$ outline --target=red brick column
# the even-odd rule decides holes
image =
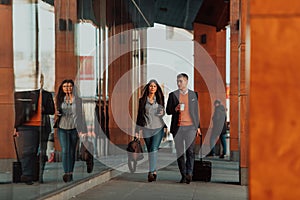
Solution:
[[[56,0],[55,3],[55,41],[55,92],[57,92],[59,86],[64,79],[71,79],[75,80],[78,68],[78,58],[75,54],[75,24],[77,21],[77,0],[67,0],[69,1],[61,0]],[[60,147],[57,136],[55,133],[55,148],[60,151]]]
[[[249,98],[250,102],[249,139],[249,193],[250,199],[260,200],[267,199],[277,200],[286,199],[298,199],[300,196],[300,192],[299,188],[300,184],[299,174],[300,170],[300,155],[299,144],[300,136],[299,132],[300,128],[300,121],[298,108],[300,100],[299,88],[300,84],[299,61],[299,53],[298,49],[300,45],[299,35],[300,29],[300,20],[299,15],[300,1],[291,0],[283,1],[270,1],[248,0],[248,8],[250,12],[243,13],[249,16],[248,27],[249,34],[246,38],[246,43],[252,46],[246,50],[247,69],[250,74],[250,89]]]
[[[1,149],[0,154],[0,158],[10,158],[15,157],[15,153],[13,147],[12,138],[14,123],[14,81],[13,58],[13,40],[12,17],[12,5],[0,5],[0,36],[1,40],[0,45],[0,72],[1,76],[0,83],[0,113],[1,111],[0,120],[1,139],[0,142]]]
[[[239,92],[238,94],[239,98],[239,102],[238,106],[239,110],[238,114],[239,116],[239,124],[238,128],[240,139],[240,182],[243,186],[248,184],[248,165],[249,167],[248,161],[249,157],[248,152],[248,148],[249,126],[249,71],[247,71],[246,66],[246,27],[247,15],[242,14],[247,12],[247,5],[244,1],[240,0],[240,22],[239,47],[238,45],[239,53]]]
[[[238,112],[239,106],[238,108],[239,102],[239,87],[238,89],[239,81],[239,20],[239,0],[231,0],[230,3],[230,152],[230,156],[231,160],[238,161],[239,159],[239,155],[240,151],[239,146],[239,138],[238,127],[239,121]]]
[[[200,119],[201,129],[205,139],[204,138],[204,143],[209,146],[209,138],[205,137],[208,132],[209,134],[212,125],[211,120],[213,109],[213,102],[211,102],[211,95],[215,96],[215,95],[223,97],[220,99],[225,106],[225,94],[226,58],[226,32],[224,31],[217,32],[215,27],[202,24],[194,23],[194,41],[200,43],[195,45],[194,54],[194,63],[195,67],[194,74],[194,90],[198,92],[199,97],[200,115]],[[207,52],[208,56],[204,55],[199,49],[199,45]],[[222,83],[218,83],[217,75],[219,72],[222,78]],[[224,93],[221,91],[219,91],[218,85],[224,84]],[[208,90],[207,83],[204,81],[208,81],[211,83]],[[201,41],[201,37],[206,37],[206,41]],[[199,138],[197,138],[197,143],[199,143]],[[201,76],[206,75],[206,78]],[[199,69],[199,71],[195,69]]]

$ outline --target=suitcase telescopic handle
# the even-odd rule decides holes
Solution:
[[[202,163],[202,134],[200,134],[200,160]]]
[[[17,158],[17,161],[20,162],[20,161],[17,148],[16,142],[15,137],[16,139],[16,135],[13,135],[13,138],[14,146]]]

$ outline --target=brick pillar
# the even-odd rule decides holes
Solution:
[[[122,55],[122,48],[131,48],[132,38],[131,34],[122,34],[122,32],[131,27],[127,24],[120,25],[111,27],[109,34],[110,39],[109,42],[109,63],[111,63],[108,68],[108,78],[109,108],[109,117],[110,115],[109,125],[110,139],[112,143],[117,144],[127,144],[129,137],[126,132],[131,132],[132,125],[130,120],[126,115],[122,121],[120,125],[115,121],[115,117],[119,116],[113,116],[112,109],[112,105],[116,109],[120,110],[119,114],[123,113],[122,110],[125,109],[126,111],[130,110],[131,106],[127,101],[125,105],[120,101],[119,103],[113,103],[126,98],[127,94],[132,91],[132,85],[129,81],[121,85],[123,91],[118,93],[118,97],[112,95],[114,89],[117,83],[122,76],[132,68],[132,56],[131,52]]]
[[[240,23],[239,28],[240,26],[239,44],[238,49],[239,47],[239,94],[238,92],[239,100],[239,107],[238,105],[239,111],[238,113],[239,117],[239,123],[238,130],[240,137],[240,181],[241,185],[248,185],[248,151],[249,119],[249,94],[248,96],[249,88],[249,79],[248,72],[246,69],[246,62],[245,58],[246,58],[245,52],[246,48],[246,24],[247,16],[241,13],[246,13],[247,9],[247,5],[244,1],[240,0]]]
[[[201,129],[204,139],[211,126],[210,124],[211,120],[213,102],[210,99],[210,95],[208,89],[202,76],[196,69],[194,72],[194,90],[198,92],[199,99],[200,113],[200,119]],[[215,27],[196,23],[194,25],[194,41],[199,43],[206,51],[213,60],[216,61],[216,46],[217,40],[216,35],[216,31]],[[202,66],[205,62],[200,59],[200,52],[195,49],[194,54],[195,54],[194,59],[195,57],[194,63],[195,67]],[[207,41],[201,41],[201,37],[205,37]],[[209,58],[204,58],[207,59]]]
[[[145,56],[142,49],[139,49],[139,45],[144,46],[146,45],[146,31],[133,30],[133,26],[130,22],[129,24],[124,24],[111,27],[109,33],[108,54],[109,52],[108,82],[109,106],[109,123],[110,141],[117,145],[123,146],[128,144],[129,140],[131,140],[131,136],[134,132],[135,126],[135,121],[137,113],[140,83],[145,79],[144,67],[139,67],[145,63]],[[133,122],[128,115],[127,117],[128,110],[133,120]],[[123,80],[122,84],[117,85],[120,80]],[[113,94],[114,90],[118,90],[118,92]],[[122,78],[127,76],[126,81]],[[111,153],[114,149],[110,149]],[[131,50],[128,52],[125,50]],[[128,96],[130,97],[128,102]]]
[[[12,17],[12,5],[4,5],[0,4],[0,36],[1,40],[0,45],[0,72],[1,76],[0,83],[0,111],[1,113],[0,118],[0,122],[1,138],[0,143],[1,149],[0,154],[0,158],[10,158],[15,157],[15,153],[13,148],[12,139],[13,130],[14,124],[14,81],[13,58],[13,40]]]
[[[67,0],[69,1],[61,0],[57,0],[55,3],[55,35],[56,39],[55,48],[55,58],[56,56],[55,65],[56,67],[55,72],[56,80],[55,87],[56,89],[65,78],[75,79],[77,71],[77,58],[75,54],[75,24],[77,21],[77,5],[76,0]]]
[[[194,38],[195,42],[199,42],[202,47],[197,46],[200,44],[195,44],[194,56],[195,60],[194,59],[195,68],[199,69],[200,73],[196,70],[194,70],[194,88],[198,93],[199,98],[200,114],[200,119],[201,129],[204,136],[204,141],[205,145],[209,147],[209,141],[210,133],[212,126],[212,113],[214,109],[213,102],[211,102],[215,100],[214,97],[218,97],[222,102],[224,106],[226,105],[225,96],[225,72],[226,67],[225,63],[226,59],[226,32],[224,31],[217,32],[215,27],[202,24],[194,23]],[[201,41],[201,37],[206,37],[206,41]],[[217,74],[221,74],[221,80],[219,80]],[[207,81],[212,82],[208,88]],[[204,154],[208,153],[206,148],[204,150]],[[207,54],[207,56],[203,51],[202,53],[201,47]],[[222,85],[222,92],[220,89],[219,85]],[[199,138],[197,138],[197,143],[199,143]],[[209,133],[208,137],[205,136]]]
[[[59,86],[64,79],[71,79],[75,80],[78,67],[77,64],[77,58],[78,58],[75,54],[75,44],[74,40],[75,36],[75,28],[74,26],[77,21],[77,0],[56,0],[55,3],[55,39],[56,37],[55,46],[55,91],[58,91]],[[58,139],[55,133],[55,148],[60,150]]]
[[[231,0],[230,3],[230,152],[230,156],[231,160],[235,161],[239,161],[239,137],[238,128],[239,120],[238,111],[239,99],[238,94],[239,86],[238,88],[239,80],[239,65],[238,67],[239,61],[239,27],[238,29],[239,24],[238,19],[239,21],[239,0]]]
[[[249,108],[250,106],[249,128],[249,199],[261,200],[266,199],[278,200],[285,199],[298,199],[300,196],[300,192],[299,188],[300,184],[299,174],[300,170],[300,151],[298,147],[300,138],[300,121],[298,108],[300,100],[299,87],[300,74],[299,71],[299,54],[298,49],[300,45],[299,35],[300,29],[300,20],[299,15],[300,1],[291,0],[283,1],[269,1],[247,0],[249,12],[243,14],[249,15],[248,28],[250,34],[246,37],[247,46],[251,42],[251,49],[246,49],[247,68],[250,74]]]

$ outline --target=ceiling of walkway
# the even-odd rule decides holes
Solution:
[[[123,23],[127,21],[133,22],[133,23],[136,28],[143,27],[151,27],[154,23],[158,23],[181,28],[192,30],[194,22],[215,26],[218,31],[222,29],[229,23],[229,0],[114,0],[112,1],[107,1],[107,24],[110,25],[114,24],[115,25]],[[95,4],[98,0],[94,0]]]
[[[153,23],[157,23],[164,24],[170,26],[178,27],[190,30],[194,29],[193,28],[193,23],[196,22],[210,25],[215,26],[219,30],[228,24],[229,18],[229,3],[222,0],[134,0],[127,0],[130,16],[136,27],[153,26]]]
[[[109,26],[115,26],[132,22],[136,28],[145,27],[152,27],[156,23],[164,24],[170,26],[182,28],[192,31],[194,22],[215,26],[218,31],[226,27],[229,21],[229,0],[106,0],[106,24]],[[105,0],[77,0],[78,10],[78,18],[83,19],[91,20],[99,26],[101,13],[100,12],[101,3]],[[51,3],[55,2],[52,0],[42,0]]]

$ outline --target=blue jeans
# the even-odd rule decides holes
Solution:
[[[217,141],[218,137],[218,135],[216,134],[212,134],[211,138],[210,138],[211,154],[213,154],[214,156],[215,152],[215,145]],[[221,144],[223,148],[222,154],[225,155],[226,155],[227,150],[226,143],[226,134],[221,134],[219,137]]]
[[[163,128],[158,128],[160,129],[143,129],[143,133],[144,141],[145,141],[149,157],[149,172],[153,172],[156,171],[157,165],[157,156],[159,147],[164,134]]]
[[[194,126],[180,126],[174,138],[175,145],[177,157],[177,162],[180,172],[183,178],[186,174],[192,175],[193,173],[194,161],[195,157],[194,150],[195,144],[196,130]],[[185,154],[186,156],[186,161],[185,158]]]
[[[62,160],[64,172],[67,173],[73,172],[74,167],[75,163],[75,157],[76,149],[78,138],[78,134],[76,129],[67,130],[59,128],[58,129],[58,134],[60,143],[62,150]]]
[[[220,137],[221,144],[223,148],[222,154],[225,155],[226,155],[227,150],[226,141],[226,134],[221,134]]]

